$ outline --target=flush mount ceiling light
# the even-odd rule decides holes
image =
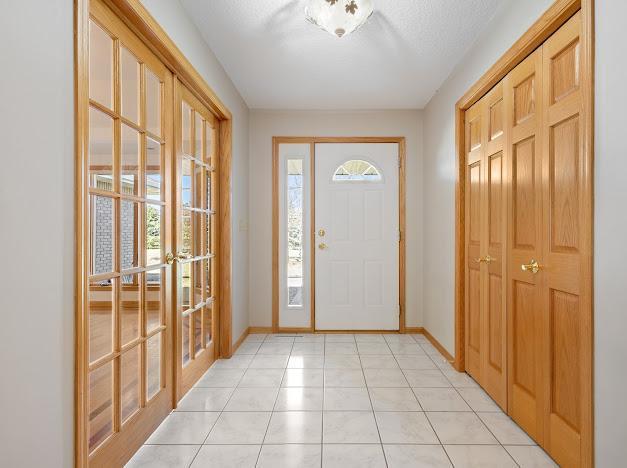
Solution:
[[[363,25],[374,11],[373,0],[309,0],[309,3],[305,11],[307,19],[312,23],[338,37],[342,37],[351,33]]]

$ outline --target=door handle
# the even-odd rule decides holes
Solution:
[[[318,234],[320,237],[324,237],[326,235],[326,231],[324,229],[320,229],[318,232]]]
[[[170,252],[166,254],[165,258],[166,262],[168,265],[172,265],[175,261],[180,261],[185,260],[191,258],[191,255],[179,252],[176,255]]]
[[[530,273],[535,274],[541,269],[541,267],[535,259],[532,259],[529,264],[522,264],[521,267],[522,271],[532,272]]]
[[[327,249],[327,245],[324,243],[320,243],[318,246],[318,247],[320,250],[324,250]]]
[[[487,257],[482,257],[475,259],[475,262],[480,263],[484,263],[482,262],[488,263],[488,264],[497,260],[496,258],[492,257],[489,255],[485,256]]]

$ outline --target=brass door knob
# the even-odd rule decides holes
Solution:
[[[326,231],[324,229],[320,229],[318,232],[318,234],[320,237],[324,237],[326,235]]]
[[[522,264],[521,267],[522,271],[532,272],[530,273],[535,274],[541,269],[541,267],[535,259],[532,259],[529,264]]]
[[[170,265],[171,265],[176,261],[180,261],[192,258],[192,256],[188,254],[179,252],[176,255],[172,253],[167,253],[165,257],[166,263]]]
[[[327,245],[324,243],[320,243],[318,246],[318,247],[320,250],[324,250],[327,249]]]

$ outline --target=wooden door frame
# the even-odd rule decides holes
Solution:
[[[399,152],[399,228],[400,232],[399,251],[399,304],[400,308],[399,325],[399,333],[406,333],[406,183],[406,137],[299,137],[273,136],[272,141],[272,270],[272,332],[290,332],[311,333],[316,331],[315,324],[315,248],[313,240],[315,235],[315,144],[320,143],[393,143],[398,144]],[[278,190],[279,184],[279,144],[310,144],[310,229],[311,233],[310,250],[310,297],[310,327],[300,328],[279,327],[279,195]],[[380,330],[341,330],[350,333],[382,332]],[[334,332],[325,330],[325,334]]]
[[[218,138],[219,176],[218,210],[219,223],[218,234],[218,291],[216,296],[220,303],[219,331],[216,344],[217,354],[222,357],[230,357],[232,353],[232,306],[231,289],[232,277],[231,256],[231,204],[230,200],[232,145],[232,114],[176,45],[139,0],[102,0],[114,13],[162,62],[173,73],[173,79],[179,79],[219,119]],[[74,425],[74,464],[78,467],[87,466],[88,462],[88,411],[87,390],[88,350],[85,345],[88,334],[87,325],[87,282],[89,253],[85,249],[89,246],[86,204],[87,191],[86,170],[86,159],[88,151],[88,120],[89,98],[88,84],[89,70],[89,32],[90,0],[74,0],[74,63],[75,197],[75,232],[76,252],[74,260],[75,272],[75,302],[74,306],[75,324],[74,366],[75,372]],[[174,375],[174,367],[166,370]],[[163,105],[175,106],[173,101]],[[176,405],[177,401],[172,401],[172,408]],[[171,341],[171,350],[176,345]]]
[[[465,238],[466,155],[465,112],[572,17],[577,11],[581,10],[582,16],[581,57],[582,61],[581,86],[583,95],[584,121],[582,127],[586,165],[590,179],[588,191],[584,196],[588,198],[591,209],[591,220],[593,220],[594,119],[594,0],[556,0],[546,11],[514,44],[455,104],[456,169],[455,206],[455,349],[454,367],[460,372],[465,370],[465,286],[464,268],[466,263]],[[592,399],[588,413],[583,419],[589,422],[589,426],[581,430],[590,435],[582,444],[582,458],[589,466],[593,466],[593,352],[593,322],[594,314],[593,305],[590,300],[591,325],[590,330],[590,394]],[[590,279],[585,295],[592,299],[593,263],[593,252],[590,251],[582,277]],[[592,221],[589,230],[586,234],[592,243],[594,224]]]

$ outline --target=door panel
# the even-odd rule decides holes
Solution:
[[[547,431],[545,445],[557,462],[565,466],[581,466],[582,428],[590,428],[589,392],[590,364],[590,298],[584,296],[584,279],[581,274],[586,261],[585,251],[591,251],[582,241],[584,231],[590,227],[589,209],[585,195],[590,183],[590,175],[585,172],[584,147],[581,128],[583,102],[580,87],[581,60],[580,53],[581,17],[579,12],[548,40],[543,47],[543,93],[547,105],[544,113],[543,174],[544,218],[543,239],[545,267],[542,271],[546,281],[542,307],[546,312],[549,322],[545,330],[546,354]]]
[[[315,311],[316,330],[399,330],[399,144],[377,143],[320,143],[315,145]]]
[[[89,272],[86,309],[88,331],[86,388],[80,390],[86,395],[87,408],[81,408],[87,419],[80,422],[85,431],[78,439],[86,441],[83,457],[93,466],[122,466],[172,408],[173,382],[167,368],[171,363],[171,321],[172,277],[163,252],[171,246],[171,213],[168,182],[172,153],[172,115],[162,104],[172,99],[172,74],[104,4],[96,0],[90,3],[89,148],[85,178],[89,196],[85,203]],[[148,75],[153,78],[148,86]]]
[[[542,261],[541,237],[542,209],[541,119],[542,113],[535,112],[542,109],[541,78],[541,51],[536,51],[520,64],[504,79],[505,107],[508,121],[506,125],[512,128],[508,142],[511,153],[511,182],[508,198],[509,227],[510,247],[507,254],[508,268],[508,338],[509,384],[508,413],[537,441],[543,441],[543,402],[542,383],[545,375],[539,360],[543,352],[542,333],[547,319],[541,308],[542,276],[521,269],[521,265],[528,264],[533,260]]]
[[[176,225],[176,254],[172,256],[176,268],[177,340],[176,366],[177,384],[177,402],[186,393],[215,360],[217,347],[214,339],[217,332],[218,302],[214,294],[216,287],[215,267],[217,242],[215,228],[216,213],[212,206],[217,184],[215,149],[216,137],[216,119],[202,103],[181,83],[177,81],[177,117],[178,121],[176,139],[176,168],[175,173],[177,200]]]
[[[472,142],[473,132],[478,133],[467,157],[467,175],[466,216],[468,227],[466,246],[468,257],[466,277],[467,301],[466,319],[468,336],[466,354],[466,369],[486,390],[499,405],[506,407],[505,324],[505,299],[503,278],[505,265],[504,246],[506,237],[505,228],[505,171],[503,147],[504,143],[504,106],[502,88],[500,83],[467,111],[467,136]]]

